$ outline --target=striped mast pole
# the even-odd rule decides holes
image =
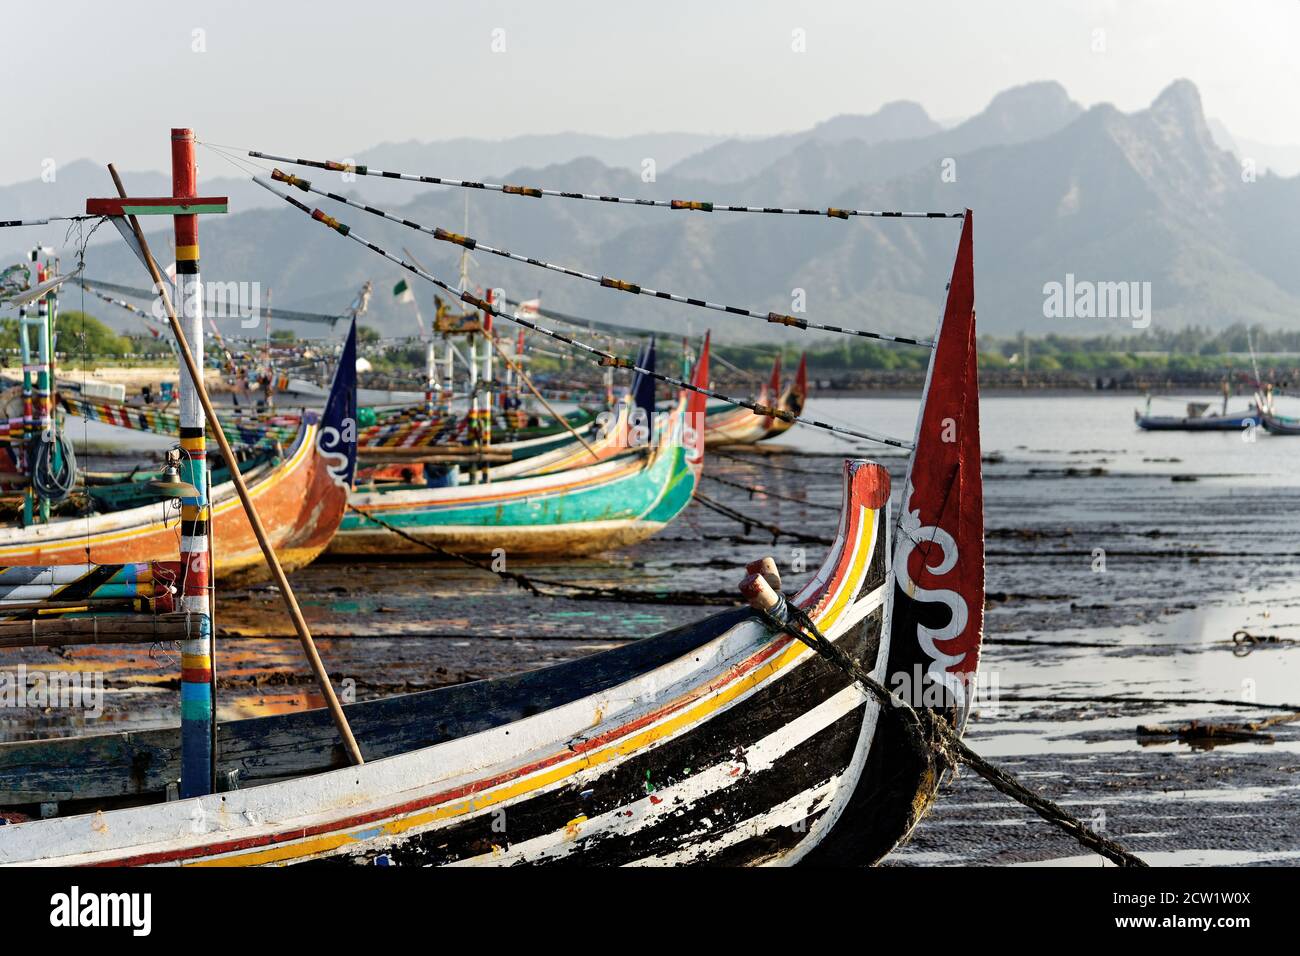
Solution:
[[[486,389],[483,408],[481,434],[483,443],[490,446],[494,411],[493,375],[494,371],[492,340],[493,330],[491,311],[483,311],[481,320],[485,342],[484,359],[484,380]],[[485,302],[491,307],[495,301],[495,289],[487,289],[485,293]]]
[[[354,765],[365,762],[318,652],[290,582],[278,558],[239,469],[239,465],[202,381],[203,370],[189,344],[189,338],[137,217],[151,214],[175,216],[179,235],[181,217],[227,212],[227,198],[166,197],[129,199],[116,171],[111,163],[108,167],[118,194],[118,199],[86,199],[86,215],[110,217],[141,260],[158,290],[182,362],[189,375],[186,379],[203,414],[198,434],[203,436],[202,421],[210,424],[235,491],[293,623],[301,645],[345,749]],[[199,286],[197,229],[189,229],[191,242],[179,285],[187,289]],[[188,159],[188,174],[191,184],[195,177],[192,134],[187,129],[174,131],[174,158]],[[210,573],[205,554],[194,552],[194,524],[181,531],[192,540],[181,543],[182,554],[201,567],[205,577]],[[188,604],[197,609],[189,616],[198,617],[209,640],[196,646],[188,643],[182,650],[211,648],[211,625],[200,596]],[[209,769],[201,759],[192,759],[190,781],[200,787]],[[192,744],[211,755],[210,741],[197,740]],[[202,345],[201,324],[193,322],[190,332],[198,332],[197,341]],[[182,682],[197,683],[198,674],[192,674]],[[182,745],[190,742],[183,732]],[[206,504],[200,513],[207,519]],[[206,698],[211,714],[211,696]],[[183,768],[188,761],[182,756]]]
[[[34,322],[28,317],[28,305],[22,304],[18,311],[20,348],[23,365],[22,382],[23,414],[21,436],[17,451],[19,467],[31,477],[30,445],[33,435],[34,412],[33,399],[33,376],[36,366],[33,360],[29,331]],[[33,493],[30,483],[24,495],[23,512],[23,526],[29,526],[33,521]],[[39,251],[38,247],[32,250],[31,254],[37,286],[41,280],[41,271],[38,263]]]
[[[54,359],[55,337],[54,327],[57,316],[57,291],[53,289],[40,299],[38,312],[41,322],[40,368],[37,373],[36,388],[36,411],[39,424],[39,433],[44,441],[48,442],[52,472],[60,471],[62,452],[56,438],[56,427],[53,408]],[[49,523],[51,502],[45,498],[39,498],[39,520],[43,523]],[[51,272],[51,260],[47,258],[44,270],[44,282],[58,274],[58,259],[53,260],[53,272]]]
[[[425,339],[425,412],[427,417],[433,419],[436,409],[434,396],[438,388],[436,361],[436,344],[431,334]]]
[[[181,476],[198,491],[198,496],[181,500],[180,560],[183,568],[180,607],[192,620],[191,636],[182,642],[182,770],[180,793],[182,798],[210,793],[213,748],[212,639],[209,596],[210,573],[208,481],[206,462],[205,414],[199,400],[197,385],[185,364],[180,370],[179,415],[179,436],[182,453]],[[202,291],[199,262],[198,215],[178,214],[173,216],[176,265],[176,310],[198,374],[202,375],[205,362]],[[198,196],[193,131],[174,127],[171,132],[173,196],[181,200]]]
[[[38,437],[52,443],[53,465],[58,467],[58,447],[54,442],[52,413],[53,343],[52,323],[55,294],[53,290],[37,299],[35,316],[30,315],[25,307],[19,311],[20,342],[23,360],[23,396],[24,424],[22,445],[26,470],[30,479],[34,474],[35,458],[30,452]],[[24,496],[23,515],[24,527],[36,521],[48,522],[51,502],[38,496],[30,482]],[[43,247],[37,246],[31,252],[37,286],[50,279],[50,261],[40,262]]]

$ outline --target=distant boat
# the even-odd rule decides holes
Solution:
[[[759,414],[746,407],[729,404],[714,404],[707,409],[705,439],[707,445],[730,445],[751,444],[782,434],[790,428],[793,422],[788,422],[774,416]],[[802,357],[794,382],[783,391],[780,386],[781,374],[780,354],[775,361],[770,381],[762,386],[755,400],[757,404],[766,406],[775,401],[774,407],[797,415],[801,413],[806,400],[807,390],[806,356]]]
[[[1277,435],[1300,435],[1300,418],[1288,416],[1280,416],[1266,410],[1262,415],[1262,425],[1269,433]]]
[[[1259,426],[1264,416],[1256,403],[1252,402],[1246,411],[1229,412],[1227,407],[1228,397],[1225,392],[1222,411],[1218,414],[1207,414],[1211,407],[1211,402],[1188,402],[1185,416],[1154,416],[1150,414],[1150,399],[1148,395],[1146,412],[1135,411],[1135,422],[1140,429],[1155,431],[1240,431],[1247,426]]]

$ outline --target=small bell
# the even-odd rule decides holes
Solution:
[[[169,452],[162,474],[150,480],[146,486],[151,493],[160,497],[181,498],[199,498],[199,492],[193,485],[181,479],[179,469],[179,459],[174,452]]]

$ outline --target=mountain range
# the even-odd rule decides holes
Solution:
[[[1300,275],[1289,260],[1300,234],[1300,179],[1275,175],[1262,159],[1248,176],[1227,130],[1206,120],[1195,85],[1180,79],[1165,89],[1148,108],[1127,114],[1106,103],[1084,109],[1056,82],[1035,83],[1001,92],[978,114],[954,125],[938,124],[915,102],[890,103],[871,115],[837,117],[808,130],[771,137],[729,138],[667,133],[621,139],[572,135],[390,144],[358,152],[356,159],[384,169],[487,179],[592,193],[780,206],[975,211],[977,299],[981,332],[994,335],[1131,333],[1131,318],[1047,318],[1044,286],[1067,281],[1150,283],[1150,324],[1163,328],[1288,323],[1300,304]],[[790,312],[801,294],[810,320],[909,334],[930,332],[939,313],[957,235],[956,222],[714,214],[466,191],[293,168],[323,188],[355,196],[418,223],[466,232],[486,243],[650,287],[761,310]],[[325,228],[202,153],[203,192],[230,194],[232,215],[206,218],[201,225],[204,276],[213,279],[260,282],[282,307],[337,312],[367,278],[377,289],[367,321],[392,335],[415,332],[414,312],[389,294],[402,270]],[[470,272],[475,283],[504,287],[512,299],[542,294],[543,307],[675,334],[713,329],[721,341],[794,339],[799,333],[764,323],[617,292],[479,252],[474,253]],[[0,188],[0,219],[77,211],[85,196],[107,194],[101,167],[83,160],[60,169],[56,183],[31,182]],[[396,254],[405,247],[442,278],[455,282],[459,248],[328,200],[295,192]],[[106,228],[87,254],[87,275],[142,286],[139,265]],[[135,194],[167,194],[165,176],[128,173],[127,188]],[[431,314],[431,286],[417,281],[422,312]],[[156,251],[167,250],[169,229],[160,221]],[[645,158],[655,159],[655,179],[642,177]],[[105,315],[124,329],[133,319]]]

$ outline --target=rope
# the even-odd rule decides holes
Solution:
[[[758,611],[770,628],[792,635],[842,671],[879,702],[883,710],[901,721],[913,747],[931,769],[950,769],[959,763],[971,768],[1000,792],[1016,800],[1074,838],[1082,845],[1121,866],[1146,867],[1146,863],[1114,841],[1100,835],[1055,803],[1031,791],[1010,774],[996,767],[969,748],[943,717],[927,708],[915,710],[907,702],[881,685],[840,647],[827,639],[803,610],[787,603],[783,619],[765,611]]]
[[[71,281],[92,286],[96,288],[155,302],[159,297],[154,291],[93,279],[71,276]],[[287,320],[310,323],[334,325],[348,316],[344,313],[334,314],[317,313],[283,309],[277,307],[274,311],[274,318],[281,320]],[[271,309],[256,309],[248,308],[244,313],[247,317],[267,318]],[[206,303],[215,313],[218,302],[214,300]]]
[[[755,454],[743,455],[718,450],[711,452],[711,454],[747,465],[758,466],[760,456]],[[773,469],[798,474],[821,477],[821,473],[786,465],[781,465],[764,460],[760,466],[764,469]]]
[[[581,585],[549,579],[532,577],[519,573],[496,568],[463,554],[451,551],[431,542],[422,540],[348,502],[347,508],[413,544],[466,565],[495,575],[511,582],[536,597],[560,598],[572,600],[613,600],[638,603],[668,603],[690,605],[735,606],[736,600],[719,595],[693,591],[657,591],[652,594],[629,589]],[[544,591],[542,587],[561,588],[581,592],[576,594],[567,594]]]
[[[776,312],[765,312],[718,303],[670,292],[654,290],[637,283],[598,275],[488,245],[477,239],[436,227],[432,228],[338,194],[313,187],[309,181],[275,169],[271,174],[273,180],[319,195],[431,236],[438,240],[458,245],[467,250],[478,250],[503,258],[598,284],[602,287],[735,315],[739,315],[805,330],[809,329],[851,335],[871,339],[932,348],[935,342],[819,323]]]
[[[681,388],[750,410],[766,417],[775,417],[790,423],[798,423],[891,446],[909,450],[914,446],[911,441],[852,430],[797,415],[787,410],[725,395],[640,366],[636,363],[541,326],[527,319],[510,314],[483,299],[468,292],[459,290],[440,279],[360,236],[347,225],[318,209],[313,210],[293,197],[280,191],[259,177],[253,177],[254,181],[310,217],[416,275],[430,282],[448,294],[475,308],[561,342],[595,359],[600,366],[628,369]]]
[[[33,489],[38,497],[53,503],[61,502],[69,496],[75,488],[77,477],[75,452],[71,441],[64,431],[53,424],[48,435],[43,428],[33,441],[29,455],[32,463],[30,476]],[[54,463],[54,452],[57,448],[61,462],[57,469]]]
[[[760,528],[773,535],[774,544],[777,538],[784,537],[802,542],[831,546],[834,542],[829,538],[797,532],[789,532],[777,525],[755,519],[705,496],[697,490],[694,498],[706,507],[715,512],[736,521],[744,526],[746,535],[754,527]]]
[[[757,494],[802,505],[811,508],[838,512],[842,510],[837,506],[828,505],[813,502],[758,487],[754,487],[709,474],[704,474],[703,477],[709,480],[741,490],[749,492],[751,500]]]
[[[731,205],[706,201],[649,199],[591,194],[517,185],[497,184],[380,170],[364,165],[286,157],[247,149],[249,157],[338,172],[439,185],[498,192],[509,195],[537,198],[546,197],[572,199],[648,207],[705,212],[759,213],[781,215],[825,216],[830,218],[847,219],[851,217],[886,218],[957,219],[965,218],[962,212],[931,212],[891,211],[827,208],[795,208]]]
[[[56,222],[78,222],[90,219],[103,218],[98,215],[83,214],[71,216],[56,216],[40,219],[12,220],[0,220],[0,228],[22,227],[46,225]]]
[[[1098,697],[1089,697],[1050,695],[1030,695],[1020,696],[1003,694],[998,697],[1000,702],[1027,703],[1120,703],[1168,704],[1181,705],[1190,704],[1224,706],[1251,709],[1300,711],[1300,705],[1284,703],[1280,704],[1261,703],[1230,699],[1173,698],[1136,697],[1121,695],[1106,695]]]
[[[1299,642],[1293,638],[1286,638],[1275,635],[1254,635],[1243,629],[1234,632],[1231,639],[1234,656],[1243,657],[1248,656],[1256,647],[1263,646],[1294,645]]]

